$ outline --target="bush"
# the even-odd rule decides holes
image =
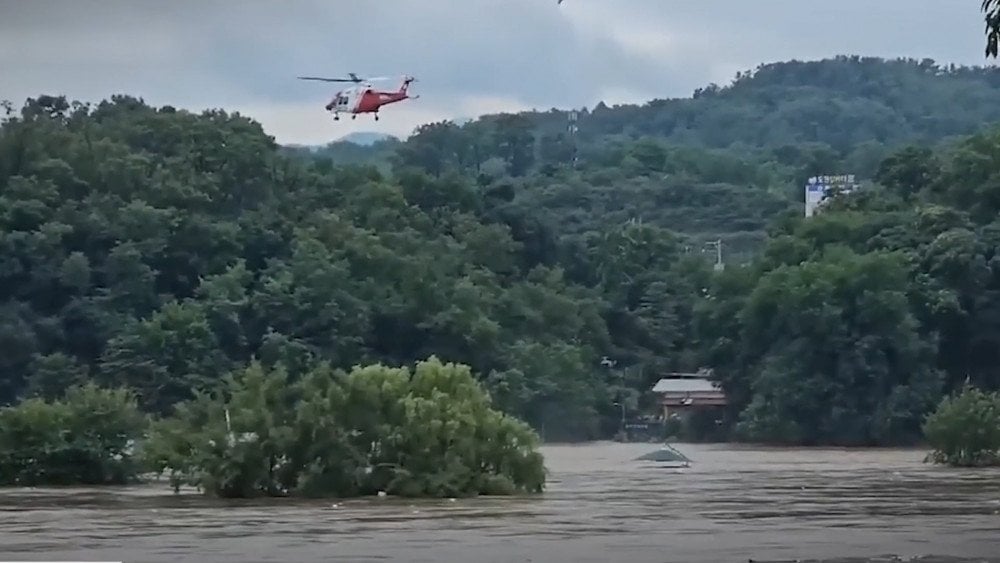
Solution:
[[[224,497],[293,495],[342,497],[374,494],[380,491],[402,496],[451,497],[480,494],[534,493],[543,490],[545,475],[542,456],[537,452],[538,438],[528,426],[491,408],[490,399],[465,365],[443,364],[433,357],[413,370],[375,365],[355,368],[349,373],[338,372],[323,364],[310,371],[300,380],[290,385],[281,367],[269,371],[257,363],[227,378],[224,391],[215,395],[201,395],[178,407],[175,417],[156,423],[143,455],[157,472],[169,470],[175,487],[182,482],[201,487],[208,493]]]
[[[145,418],[139,411],[135,397],[124,389],[101,389],[91,383],[81,387],[71,387],[62,399],[50,402],[37,398],[27,399],[15,406],[0,409],[0,485],[11,486],[123,484],[135,480],[139,469],[131,454],[131,444],[141,436],[145,425]]]
[[[934,413],[928,416],[923,428],[927,440],[934,450],[928,458],[937,463],[959,466],[1000,465],[1000,394],[984,392],[967,386],[959,395],[945,398]]]

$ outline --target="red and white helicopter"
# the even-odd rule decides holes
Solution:
[[[339,113],[350,114],[352,119],[356,119],[358,113],[373,113],[375,121],[379,119],[378,111],[382,106],[408,99],[417,99],[418,95],[408,95],[408,87],[416,79],[410,76],[404,76],[400,88],[396,91],[381,91],[373,88],[372,82],[389,79],[385,77],[361,78],[353,73],[348,73],[349,78],[334,78],[302,76],[296,78],[303,80],[311,80],[329,82],[350,82],[356,85],[337,92],[329,103],[325,106],[326,110],[334,113],[334,119],[339,120]]]

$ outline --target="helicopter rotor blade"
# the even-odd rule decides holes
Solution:
[[[303,80],[309,80],[329,82],[358,82],[352,79],[338,78],[317,77],[307,76],[299,76],[298,79]]]

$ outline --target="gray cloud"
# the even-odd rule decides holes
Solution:
[[[944,62],[983,64],[982,23],[976,2],[943,2],[939,0],[842,0],[835,2],[788,0],[565,0],[560,7],[552,0],[300,0],[272,1],[0,0],[0,97],[16,101],[43,93],[64,93],[74,99],[96,101],[118,92],[139,95],[153,103],[198,108],[221,107],[250,112],[283,142],[318,142],[356,129],[379,129],[400,134],[422,121],[505,109],[591,106],[599,100],[640,102],[652,97],[684,96],[708,82],[727,82],[736,71],[779,60],[820,58],[840,54],[928,57]],[[331,124],[321,107],[333,90],[329,85],[296,81],[297,74],[342,74],[352,71],[362,74],[416,74],[422,98],[386,110],[383,120]]]

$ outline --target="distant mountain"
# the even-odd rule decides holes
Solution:
[[[391,139],[396,139],[394,136],[382,133],[374,132],[354,132],[337,139],[337,142],[348,142],[359,145],[365,146],[369,146],[379,141]]]

